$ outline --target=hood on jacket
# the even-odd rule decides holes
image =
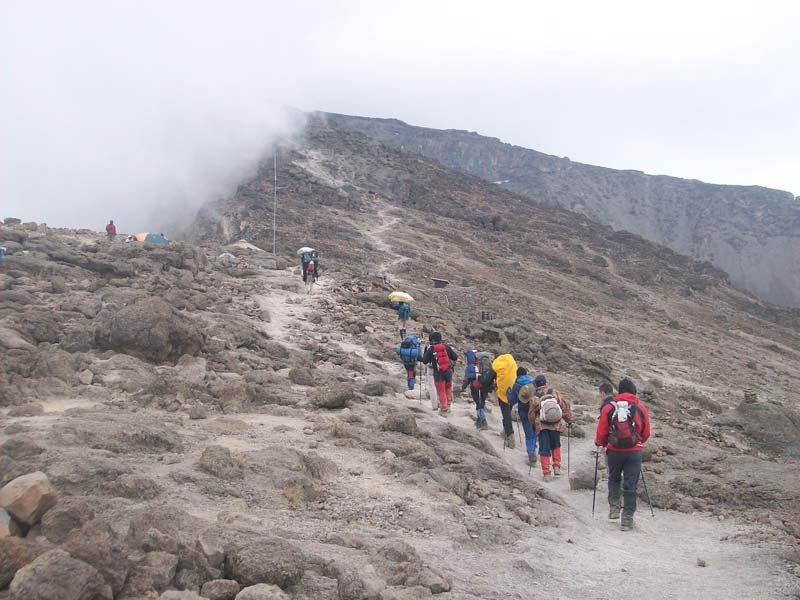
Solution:
[[[629,393],[621,393],[614,397],[614,402],[623,401],[630,403],[634,403],[639,404],[639,399],[636,395]]]
[[[530,375],[522,375],[516,379],[516,385],[517,383],[520,387],[527,384],[533,384],[534,380]]]
[[[514,358],[511,354],[502,354],[495,359],[492,363],[492,367],[496,375],[497,394],[499,399],[505,403],[509,402],[507,395],[507,391],[513,386],[516,380],[517,365]]]

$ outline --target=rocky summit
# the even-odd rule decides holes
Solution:
[[[271,248],[273,179],[271,160],[229,197],[202,209],[187,240],[162,246],[6,219],[0,230],[0,244],[10,248],[0,276],[0,599],[193,599],[383,600],[608,597],[596,585],[612,577],[643,598],[792,598],[800,581],[800,418],[797,405],[800,314],[740,292],[717,268],[558,207],[532,206],[526,197],[321,119],[312,119],[302,134],[278,148],[278,256],[260,249]],[[474,405],[458,392],[465,350],[473,347],[493,353],[510,352],[533,373],[542,373],[573,405],[574,426],[565,443],[565,474],[548,483],[521,450],[503,444],[498,406],[490,404],[487,430],[476,431]],[[646,484],[633,532],[605,520],[603,460],[598,463],[597,514],[591,514],[595,474],[593,434],[598,412],[597,384],[627,375],[635,380],[652,417],[654,433],[644,452]],[[416,298],[407,330],[422,334],[438,330],[457,350],[455,404],[447,417],[432,410],[426,385],[406,390],[406,375],[396,353],[399,325],[387,294],[400,288]],[[303,286],[296,249],[305,244],[321,251],[320,279],[309,295]]]

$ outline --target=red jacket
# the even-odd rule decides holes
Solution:
[[[107,234],[112,235],[116,235],[116,228],[114,224],[109,224],[106,226],[106,230]]]
[[[640,443],[631,448],[618,448],[608,444],[611,414],[615,408],[613,404],[609,403],[603,407],[596,431],[595,442],[595,446],[605,446],[608,451],[623,452],[630,452],[641,451],[643,444],[650,438],[650,421],[648,412],[646,408],[639,400],[637,396],[627,393],[617,394],[613,401],[626,401],[630,404],[635,404],[644,417],[643,423],[637,423],[637,428],[641,437]]]

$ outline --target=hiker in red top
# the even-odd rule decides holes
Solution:
[[[441,333],[433,332],[430,336],[430,344],[423,355],[422,362],[427,365],[433,365],[433,376],[438,398],[440,415],[444,416],[448,414],[453,398],[452,385],[454,364],[457,360],[457,355],[451,346],[443,343]]]
[[[110,242],[114,240],[117,233],[115,225],[113,221],[114,220],[110,220],[105,229],[107,234],[107,238]]]
[[[616,520],[620,518],[620,510],[622,510],[621,529],[627,531],[633,528],[633,518],[636,508],[638,482],[642,466],[642,446],[650,438],[650,421],[648,411],[636,395],[636,386],[629,378],[623,378],[619,383],[618,392],[613,401],[606,404],[602,409],[596,432],[595,443],[599,452],[601,447],[605,447],[608,467],[608,484],[609,520]],[[622,493],[624,505],[620,507],[620,493]]]

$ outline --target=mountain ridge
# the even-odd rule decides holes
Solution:
[[[736,285],[772,302],[789,306],[800,306],[800,268],[796,259],[800,256],[800,205],[791,193],[763,187],[716,184],[666,175],[652,175],[636,170],[620,170],[581,163],[503,142],[499,139],[461,130],[440,130],[413,126],[396,119],[377,119],[327,113],[319,114],[336,124],[365,134],[404,151],[423,155],[521,194],[539,204],[562,207],[618,229],[631,231],[683,254],[708,261],[728,273]]]

